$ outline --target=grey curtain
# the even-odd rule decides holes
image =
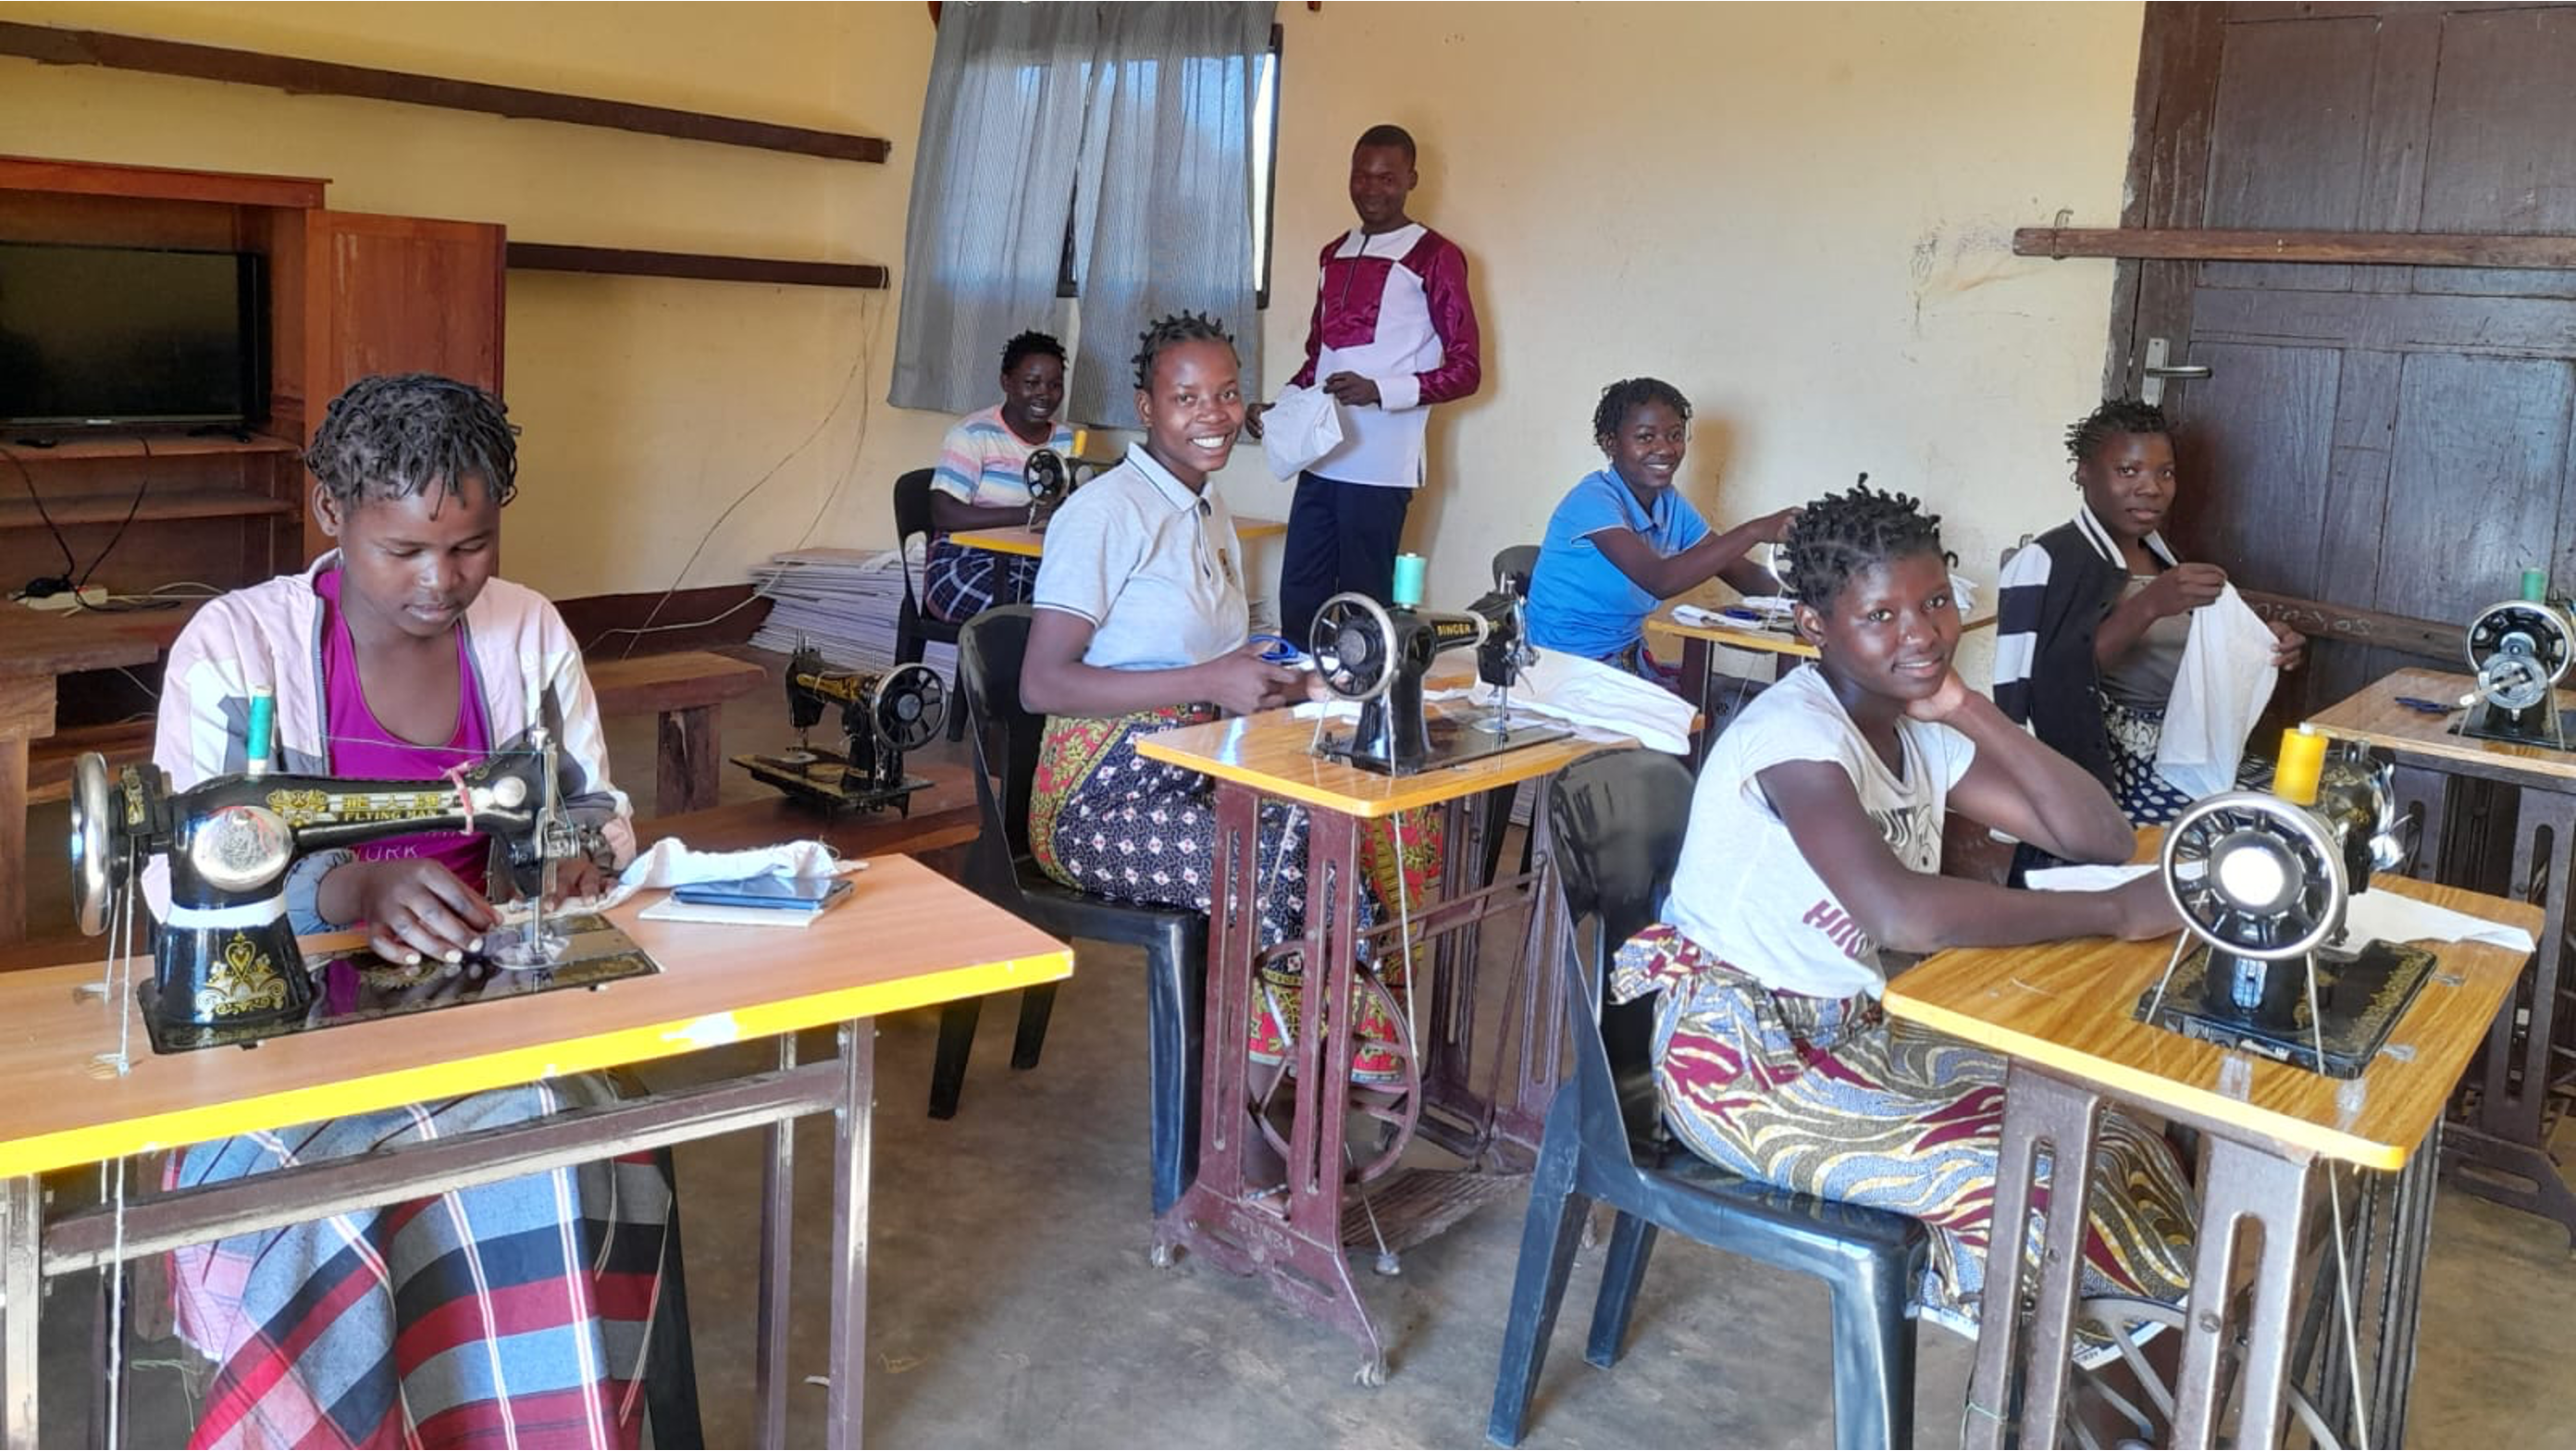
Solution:
[[[1149,319],[1182,309],[1213,313],[1243,340],[1246,397],[1257,397],[1251,193],[1256,64],[1267,49],[1272,3],[958,4],[943,7],[913,183],[891,403],[961,413],[993,401],[1000,345],[1014,332],[1049,325],[1070,219],[1081,319],[1065,415],[1080,422],[1134,427],[1131,356]]]
[[[1246,398],[1259,398],[1252,237],[1253,127],[1257,61],[1266,52],[1274,7],[1268,3],[1137,3],[1104,8],[1101,63],[1093,76],[1075,204],[1074,237],[1081,323],[1067,407],[1075,419],[1134,427],[1132,363],[1139,335],[1152,318],[1186,309],[1212,313],[1240,338]]]
[[[1056,296],[1066,225],[1080,155],[1091,58],[1099,43],[1102,9],[1090,4],[951,3],[943,9],[925,101],[907,223],[898,336],[888,401],[897,406],[961,413],[988,405],[997,398],[1000,349],[1012,334],[1049,327]]]

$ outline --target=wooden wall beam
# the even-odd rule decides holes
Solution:
[[[2162,260],[2453,266],[2488,268],[2576,269],[2576,236],[2222,230],[2200,229],[2032,227],[2014,232],[2015,255],[2057,258],[2111,258]]]
[[[2286,624],[2310,637],[2370,647],[2384,648],[2443,661],[2455,668],[2465,669],[2465,627],[2249,589],[2239,589],[2243,597],[2259,616]]]
[[[223,82],[274,87],[291,93],[346,96],[589,126],[850,161],[884,162],[891,147],[881,138],[774,124],[652,106],[112,33],[0,21],[0,53],[57,65],[86,65]]]
[[[506,249],[507,267],[514,269],[869,289],[882,289],[888,285],[888,270],[882,265],[825,263],[510,241]]]

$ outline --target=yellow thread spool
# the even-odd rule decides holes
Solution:
[[[2280,753],[2274,776],[2274,793],[2296,805],[2307,806],[2316,802],[2328,741],[2325,735],[2303,725],[2284,732]]]

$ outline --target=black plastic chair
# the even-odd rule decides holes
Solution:
[[[1744,1180],[1683,1151],[1664,1161],[1651,1063],[1652,999],[1571,1016],[1576,1074],[1553,1104],[1536,1167],[1487,1437],[1499,1447],[1519,1444],[1590,1201],[1601,1200],[1618,1210],[1585,1356],[1605,1369],[1618,1358],[1655,1236],[1666,1228],[1713,1247],[1823,1279],[1831,1289],[1836,1443],[1844,1447],[1910,1444],[1916,1361],[1909,1302],[1925,1261],[1925,1234],[1918,1222],[1891,1212],[1821,1200]],[[1677,759],[1647,750],[1596,752],[1557,776],[1547,802],[1570,925],[1564,960],[1569,1004],[1592,1008],[1617,947],[1654,918],[1678,859],[1692,792],[1691,774]],[[1598,938],[1587,963],[1572,930],[1586,915],[1597,918]]]
[[[986,610],[963,628],[959,647],[963,697],[971,717],[983,827],[968,863],[966,884],[985,898],[1054,935],[1139,946],[1146,951],[1148,980],[1148,1058],[1153,1212],[1158,1215],[1176,1201],[1196,1171],[1208,923],[1204,913],[1113,903],[1072,890],[1045,876],[1029,855],[1028,808],[1043,722],[1020,705],[1019,680],[1033,613],[1027,604]],[[978,1016],[978,1000],[967,997],[943,1008],[933,1079],[930,1114],[941,1119],[954,1114]],[[1023,1070],[1036,1065],[1053,1002],[1054,983],[1024,989],[1012,1066]]]
[[[920,602],[907,555],[903,559],[904,595],[898,612],[895,663],[921,663],[928,641],[957,644],[962,626],[929,615]],[[904,554],[915,534],[924,537],[925,554],[936,532],[931,511],[933,469],[914,469],[897,477],[892,498],[899,556]],[[964,714],[951,708],[947,724],[947,739],[952,742],[962,739],[965,728]],[[950,700],[957,699],[962,671],[951,682]]]

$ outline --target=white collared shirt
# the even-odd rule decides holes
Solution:
[[[1079,616],[1095,626],[1082,663],[1108,669],[1171,669],[1196,665],[1238,649],[1249,635],[1249,606],[1243,578],[1241,550],[1230,513],[1215,490],[1193,491],[1150,457],[1141,444],[1131,444],[1124,462],[1081,487],[1058,509],[1048,527],[1032,603]]]

